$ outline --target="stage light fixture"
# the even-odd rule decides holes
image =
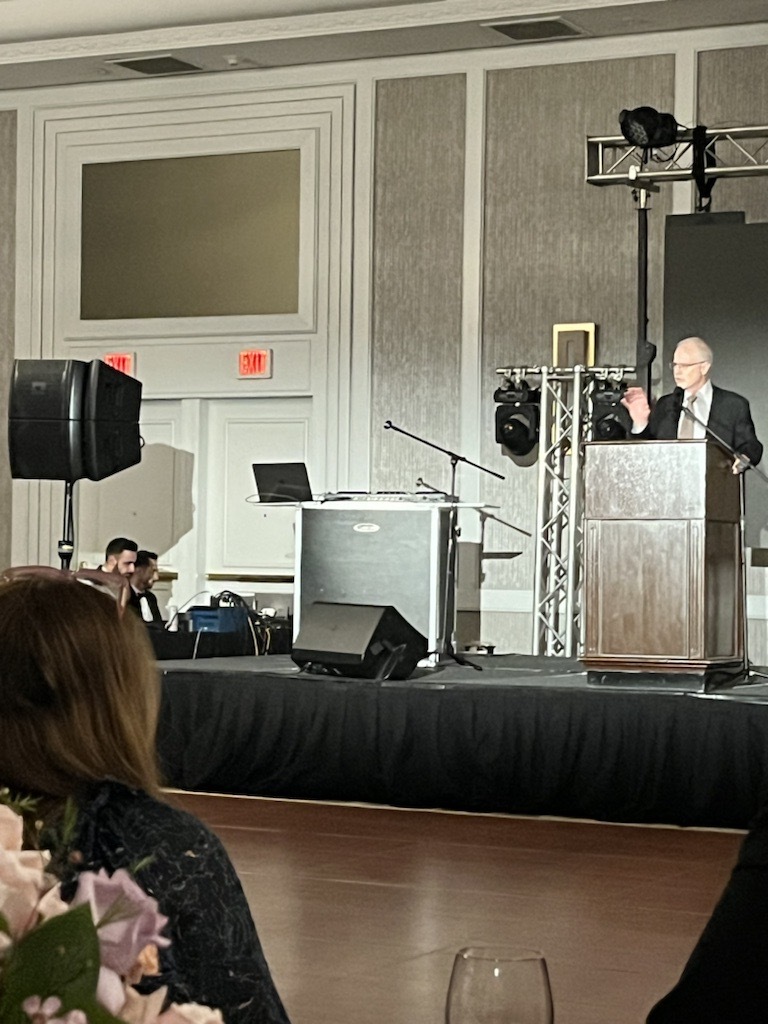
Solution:
[[[631,110],[623,109],[619,115],[619,122],[621,131],[627,141],[636,146],[640,146],[646,149],[662,148],[674,145],[677,140],[678,124],[674,115],[667,113],[661,113],[649,106],[642,106]]]
[[[495,441],[514,456],[527,456],[538,443],[539,433],[541,394],[540,389],[532,389],[523,382],[511,387],[503,387],[496,390],[494,400],[498,403],[495,416]]]
[[[631,432],[632,422],[628,410],[621,404],[621,400],[626,390],[626,384],[607,381],[598,381],[592,394],[592,438],[597,441],[620,440],[626,439]]]

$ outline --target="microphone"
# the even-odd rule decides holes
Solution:
[[[681,413],[685,413],[686,409],[684,404],[685,394],[684,388],[679,387],[675,387],[672,393],[673,401],[673,416],[675,423],[679,420]]]

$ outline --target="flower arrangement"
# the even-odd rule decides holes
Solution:
[[[169,945],[169,939],[160,934],[168,919],[158,912],[157,902],[140,888],[127,871],[120,869],[110,876],[104,871],[80,873],[74,899],[68,904],[62,900],[58,881],[48,870],[51,860],[49,851],[22,850],[23,818],[10,807],[0,802],[0,1021],[4,1024],[224,1024],[220,1012],[195,1004],[173,1005],[163,1011],[167,991],[164,987],[145,997],[132,988],[145,975],[158,974],[158,949]]]

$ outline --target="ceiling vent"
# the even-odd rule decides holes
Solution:
[[[111,65],[121,67],[148,76],[161,76],[195,72],[202,72],[202,68],[179,59],[168,54],[149,57],[126,58],[112,59],[106,62]]]
[[[522,43],[553,41],[588,35],[585,31],[558,17],[546,17],[533,19],[483,23],[483,27],[492,29],[506,37],[513,42]]]

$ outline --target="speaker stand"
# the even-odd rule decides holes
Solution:
[[[465,457],[394,425],[391,421],[387,420],[384,424],[384,429],[394,430],[442,453],[450,458],[451,466],[451,477],[449,499],[450,505],[448,539],[448,548],[445,571],[442,634],[441,648],[427,659],[427,666],[431,668],[450,661],[482,671],[482,667],[456,654],[454,642],[454,623],[456,600],[456,579],[457,545],[459,533],[457,518],[458,497],[456,491],[457,465],[462,462],[501,480],[506,479],[503,475],[470,460]]]
[[[57,548],[62,570],[69,570],[74,551],[74,524],[73,507],[74,481],[66,480],[65,485],[64,508],[63,516],[62,537],[58,542]]]

